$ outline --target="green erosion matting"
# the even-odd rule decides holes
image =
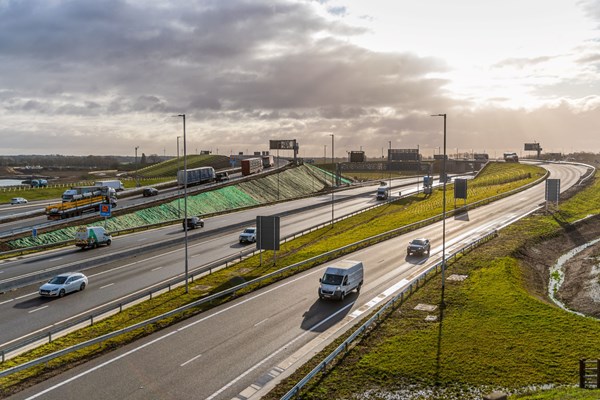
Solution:
[[[335,174],[329,171],[313,165],[310,165],[310,168],[320,171],[324,177],[325,176],[329,181],[329,185],[335,176]],[[339,176],[339,181],[340,179],[341,184],[351,184],[353,180],[350,180],[341,176]]]
[[[328,184],[326,176],[313,167],[301,166],[280,172],[278,179],[277,174],[191,196],[187,198],[188,215],[200,215],[209,214],[268,203],[277,200],[277,189],[281,200],[295,198],[323,190]],[[133,213],[109,218],[105,221],[97,221],[86,226],[105,226],[108,232],[130,229],[146,225],[166,222],[183,217],[184,203],[183,198],[160,205],[137,211]],[[72,239],[78,227],[75,226],[40,234],[36,238],[28,237],[13,240],[8,242],[9,246],[14,249],[61,242]]]

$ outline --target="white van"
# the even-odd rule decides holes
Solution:
[[[113,238],[105,231],[104,227],[98,226],[87,227],[83,226],[78,229],[75,234],[75,242],[76,246],[83,249],[90,248],[97,248],[101,244],[105,244],[109,247]]]
[[[355,289],[359,293],[363,282],[363,275],[364,277],[363,265],[361,261],[348,260],[338,261],[335,265],[328,266],[322,278],[320,278],[320,286],[318,292],[320,299],[331,298],[335,298],[341,300],[350,292]]]

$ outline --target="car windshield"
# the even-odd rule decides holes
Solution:
[[[425,245],[427,241],[418,239],[417,240],[413,240],[411,243],[411,244],[416,245]]]
[[[255,228],[246,228],[244,232],[245,233],[253,233],[255,232]]]
[[[342,283],[343,277],[342,275],[327,274],[327,273],[323,275],[322,282],[322,283],[332,285],[339,285]]]
[[[65,276],[57,276],[50,280],[48,283],[57,285],[64,284],[67,279],[67,277]]]

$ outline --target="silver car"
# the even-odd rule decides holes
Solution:
[[[10,204],[13,205],[21,204],[25,204],[28,202],[25,198],[21,197],[15,197],[10,200]]]
[[[40,287],[39,292],[40,296],[49,297],[62,297],[66,294],[71,292],[84,290],[88,283],[87,277],[81,273],[65,273],[56,276]]]
[[[239,236],[239,241],[240,243],[247,242],[252,243],[256,242],[256,227],[247,227]]]

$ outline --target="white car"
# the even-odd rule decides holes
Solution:
[[[239,237],[239,241],[240,243],[247,242],[256,242],[256,227],[248,227],[241,233]]]
[[[28,202],[25,198],[21,197],[11,198],[10,203],[12,205],[21,204],[25,204]]]
[[[66,294],[71,292],[84,290],[88,283],[87,277],[81,273],[65,273],[56,276],[40,287],[39,292],[40,296],[47,297],[62,297]]]

